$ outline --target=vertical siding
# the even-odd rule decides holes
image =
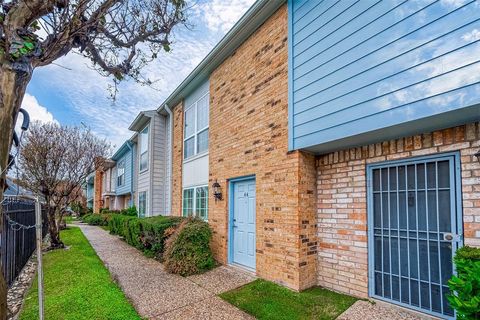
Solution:
[[[117,195],[121,195],[132,192],[131,191],[131,186],[132,172],[133,168],[132,167],[132,163],[131,159],[132,153],[129,149],[128,151],[124,153],[124,155],[116,161],[117,165],[122,161],[125,161],[125,181],[123,185],[121,186],[117,186],[117,170],[115,170],[114,183],[116,187],[116,193]]]
[[[348,0],[300,1],[290,0],[289,32],[290,50],[290,98],[291,104],[289,129],[291,148],[304,148],[395,126],[459,110],[465,110],[480,103],[480,5],[478,1],[459,0],[455,1],[405,1],[401,0],[367,1]],[[472,113],[480,118],[480,110],[477,105]]]
[[[136,141],[132,141],[132,155],[131,155],[133,159],[132,164],[132,173],[131,171],[132,177],[132,196],[131,203],[132,205],[136,205],[136,192],[138,187],[137,184],[138,173],[137,154],[137,145]]]
[[[141,172],[139,170],[140,156],[140,152],[137,152],[136,163],[136,169],[138,173],[137,186],[137,194],[140,192],[146,191],[147,193],[148,206],[146,214],[148,216],[150,215],[151,205],[150,201],[151,197],[150,186],[150,174],[151,160],[149,163],[148,170]],[[141,140],[142,138],[140,134],[138,136],[138,142],[137,147],[141,145]],[[151,120],[149,124],[149,139],[151,136]],[[136,205],[138,209],[138,196],[136,201]],[[149,152],[151,149],[149,146]]]
[[[164,116],[156,114],[153,119],[152,132],[152,164],[151,166],[152,170],[151,174],[152,184],[152,208],[151,215],[166,215],[166,209],[166,167],[166,140],[167,137],[166,132],[166,120]]]

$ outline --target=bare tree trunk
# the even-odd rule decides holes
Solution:
[[[25,92],[27,86],[32,76],[32,70],[31,66],[27,64],[13,63],[3,60],[0,69],[0,173],[0,201],[3,201],[3,193],[5,185],[6,169],[8,162],[8,156],[10,152],[13,130],[15,123]],[[0,271],[0,320],[5,320],[7,317],[7,288],[4,276]],[[2,209],[0,205],[0,215],[3,215]],[[2,226],[1,226],[3,219],[0,219],[0,231]]]
[[[48,211],[48,226],[50,238],[50,249],[55,249],[62,248],[64,247],[64,243],[60,240],[59,230],[56,219],[56,211],[57,211],[55,207],[49,206]]]

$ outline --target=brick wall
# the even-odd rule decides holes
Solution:
[[[95,213],[99,213],[101,208],[103,207],[102,193],[103,179],[104,174],[102,170],[97,170],[95,171],[94,182],[94,197],[93,212]]]
[[[172,153],[172,202],[171,214],[177,216],[181,216],[182,204],[182,178],[183,156],[183,103],[179,103],[173,110],[173,137],[172,142],[173,146]]]
[[[217,179],[223,190],[224,200],[215,202],[211,192],[209,198],[209,221],[214,231],[212,247],[218,260],[223,263],[227,263],[228,233],[228,179],[249,175],[256,175],[256,268],[258,276],[278,282],[295,289],[302,289],[316,284],[316,255],[317,251],[316,230],[315,195],[316,181],[315,160],[313,156],[298,152],[288,153],[288,120],[287,7],[283,6],[274,14],[220,66],[210,76],[210,136],[209,165],[210,185]]]
[[[479,122],[439,131],[336,152],[322,156],[317,159],[318,180],[318,236],[319,242],[318,265],[318,283],[322,286],[365,298],[368,294],[367,217],[366,164],[371,163],[459,150],[461,154],[464,234],[466,245],[480,246],[480,164],[474,155],[480,148]]]

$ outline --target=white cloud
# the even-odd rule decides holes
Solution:
[[[22,104],[22,108],[26,110],[30,117],[31,121],[39,121],[43,123],[48,123],[52,122],[58,124],[58,121],[54,118],[53,114],[48,111],[47,108],[39,104],[39,103],[35,97],[27,93],[26,93],[23,100]],[[18,124],[21,121],[17,121]]]
[[[254,2],[254,0],[214,0],[197,5],[199,6],[196,9],[198,16],[202,18],[208,29],[215,32],[219,31],[226,33]]]
[[[462,37],[463,40],[467,42],[475,41],[480,39],[480,30],[476,29],[475,29],[470,32],[465,33]]]
[[[109,97],[107,89],[112,80],[103,77],[89,67],[89,61],[82,56],[72,53],[58,60],[56,64],[36,69],[33,81],[38,81],[51,95],[54,100],[56,96],[61,96],[76,123],[84,122],[99,137],[106,138],[114,145],[119,146],[134,133],[127,128],[141,110],[155,110],[209,52],[225,33],[252,4],[254,0],[215,0],[197,4],[191,9],[190,20],[196,24],[191,28],[179,27],[172,36],[172,52],[159,54],[157,59],[144,68],[142,72],[144,76],[152,80],[157,80],[154,85],[155,89],[146,86],[142,86],[132,81],[121,83],[116,101],[112,101]],[[62,68],[57,65],[65,66],[69,69]]]

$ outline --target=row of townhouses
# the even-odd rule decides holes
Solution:
[[[218,262],[244,267],[264,278],[298,290],[318,285],[363,298],[371,297],[445,318],[455,315],[446,300],[447,282],[453,273],[452,256],[463,245],[480,246],[480,105],[480,6],[478,1],[450,1],[258,0],[196,68],[156,110],[142,111],[128,128],[135,133],[115,154],[102,171],[89,177],[89,181],[104,181],[101,191],[90,190],[91,198],[103,201],[96,205],[119,209],[135,204],[141,216],[168,215],[197,216],[208,221],[213,230],[212,248]]]

